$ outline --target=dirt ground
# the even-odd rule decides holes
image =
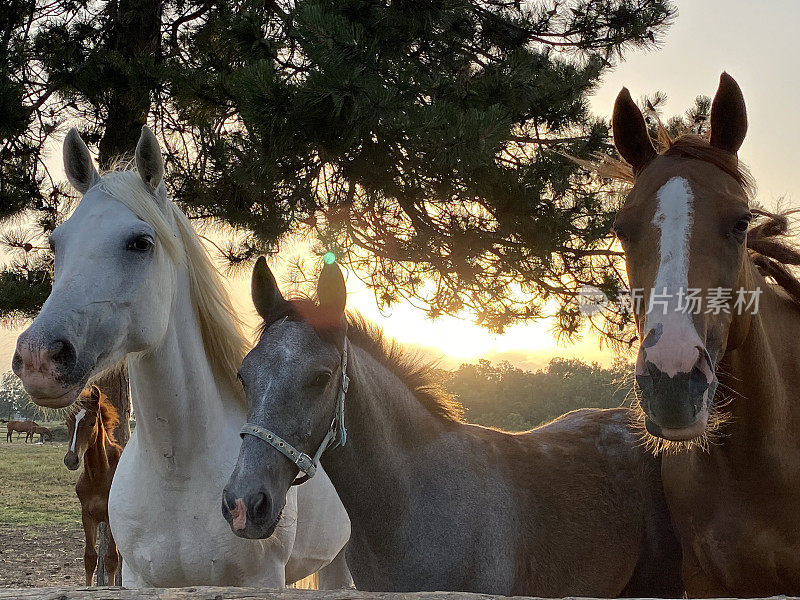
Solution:
[[[78,472],[68,471],[62,462],[67,445],[62,442],[43,444],[25,444],[21,439],[10,444],[5,442],[5,427],[0,430],[2,437],[0,444],[0,472],[3,478],[3,484],[0,490],[0,587],[37,587],[67,585],[84,585],[83,552],[84,538],[80,520],[80,506],[73,488]]]
[[[83,551],[84,541],[83,532],[80,526],[20,526],[4,524],[0,528],[0,587],[84,586]]]

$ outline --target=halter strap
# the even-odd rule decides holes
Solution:
[[[349,386],[349,378],[346,372],[349,340],[345,337],[341,361],[341,384],[337,396],[337,400],[333,419],[326,434],[313,457],[299,450],[282,438],[271,431],[256,424],[247,422],[241,429],[240,436],[251,435],[268,443],[295,464],[304,475],[294,480],[291,485],[300,485],[315,475],[321,456],[327,449],[346,445],[346,429],[344,419],[344,409],[346,393]]]

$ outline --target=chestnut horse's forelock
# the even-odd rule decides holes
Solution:
[[[751,260],[763,275],[775,281],[796,303],[800,304],[800,278],[791,270],[791,266],[800,266],[800,251],[788,240],[791,236],[790,217],[800,210],[787,210],[773,213],[753,204],[751,211],[756,217],[748,232],[747,245]],[[674,139],[670,137],[665,128],[659,122],[658,156],[675,156],[700,160],[720,169],[739,183],[752,205],[756,190],[754,182],[748,168],[729,152],[711,146],[706,136],[687,134]],[[578,164],[595,172],[600,176],[630,184],[634,182],[633,168],[623,160],[601,154],[593,161],[574,159]]]
[[[121,448],[116,439],[115,431],[120,421],[120,416],[118,411],[106,394],[100,391],[100,399],[98,404],[99,418],[105,431],[109,442],[121,450]],[[90,388],[86,388],[80,395],[78,400],[73,405],[70,416],[73,416],[86,407],[82,400],[90,398]]]

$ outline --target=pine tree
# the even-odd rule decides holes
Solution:
[[[273,252],[288,233],[313,230],[324,249],[333,249],[375,288],[378,300],[387,306],[404,298],[420,299],[432,316],[470,309],[479,323],[496,331],[511,323],[541,316],[553,301],[561,330],[574,333],[580,321],[575,294],[587,282],[612,291],[617,284],[608,234],[614,187],[583,172],[567,157],[610,151],[607,123],[590,115],[587,99],[604,73],[629,49],[656,45],[676,11],[668,0],[561,0],[526,3],[510,0],[238,0],[233,2],[128,0],[113,2],[12,0],[25,10],[0,7],[0,27],[24,41],[3,57],[4,93],[0,129],[3,150],[16,167],[3,168],[2,215],[35,214],[44,233],[58,221],[65,193],[42,175],[41,147],[66,120],[76,121],[88,141],[98,145],[103,167],[120,151],[131,152],[139,126],[147,114],[168,147],[170,193],[195,219],[213,219],[247,234],[225,251],[231,263],[245,263],[260,252]],[[0,310],[32,314],[41,294],[26,305],[0,280]],[[46,268],[47,252],[29,240],[18,249],[32,266],[34,253]],[[27,159],[18,142],[30,138],[33,149]],[[13,266],[5,274],[24,275]]]
[[[481,325],[498,331],[510,323],[538,317],[553,306],[562,332],[575,333],[581,320],[575,295],[584,284],[595,284],[611,293],[619,281],[611,268],[617,257],[609,238],[613,186],[588,175],[567,158],[610,151],[607,122],[590,116],[587,97],[624,50],[656,44],[675,11],[668,2],[616,0],[530,3],[466,0],[437,1],[314,0],[294,3],[245,1],[225,6],[198,5],[199,16],[182,24],[174,38],[183,51],[169,53],[169,95],[155,114],[170,146],[176,197],[197,216],[214,216],[253,235],[227,252],[230,262],[247,261],[259,252],[274,251],[285,233],[310,229],[319,237],[321,250],[336,250],[373,287],[382,306],[406,299],[420,300],[431,316],[469,311]]]

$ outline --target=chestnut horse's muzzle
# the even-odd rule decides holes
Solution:
[[[716,380],[709,381],[706,371],[697,364],[688,372],[679,372],[670,376],[662,372],[652,363],[644,360],[644,373],[636,374],[636,380],[641,392],[641,406],[646,416],[645,423],[648,432],[652,435],[674,441],[688,441],[702,436],[705,431],[716,386]],[[705,355],[700,360],[706,360]]]

